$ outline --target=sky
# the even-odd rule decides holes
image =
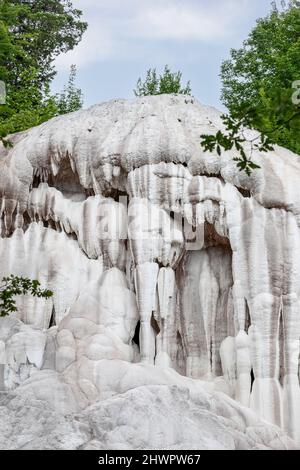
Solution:
[[[221,62],[229,57],[230,49],[240,47],[259,18],[265,16],[270,10],[271,0],[73,0],[73,5],[83,11],[83,18],[89,25],[81,43],[72,51],[57,58],[56,65],[58,73],[53,85],[54,92],[60,91],[67,80],[71,63],[77,66],[77,85],[83,90],[85,107],[115,98],[134,98],[133,90],[139,77],[144,77],[148,68],[156,68],[160,72],[167,63],[173,71],[181,70],[183,74],[183,83],[191,81],[193,95],[203,103],[223,109],[220,99],[221,82],[219,77]]]

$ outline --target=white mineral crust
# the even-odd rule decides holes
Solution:
[[[253,159],[261,168],[249,176],[237,170],[233,152],[225,152],[220,156],[202,151],[200,135],[223,129],[219,111],[199,104],[193,97],[163,95],[127,101],[113,101],[54,119],[38,127],[12,137],[14,148],[0,150],[0,278],[11,274],[37,279],[55,294],[48,300],[23,296],[17,299],[18,313],[0,321],[0,449],[293,449],[300,446],[300,399],[299,376],[300,334],[300,157],[278,146],[269,153],[254,152]]]

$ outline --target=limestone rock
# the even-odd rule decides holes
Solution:
[[[14,137],[14,148],[0,150],[0,277],[11,274],[35,278],[54,292],[53,298],[46,300],[23,296],[18,299],[18,315],[0,320],[0,412],[5,425],[0,432],[1,448],[185,448],[263,449],[294,448],[293,438],[300,446],[300,399],[299,376],[300,334],[300,157],[280,147],[269,153],[254,152],[253,159],[261,168],[248,176],[236,168],[233,152],[225,152],[220,156],[202,151],[200,135],[223,129],[220,113],[187,96],[163,95],[129,100],[116,100],[58,118]]]

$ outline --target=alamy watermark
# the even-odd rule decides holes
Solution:
[[[0,105],[6,104],[6,86],[5,82],[1,81],[0,82]]]
[[[294,105],[299,106],[300,104],[300,80],[298,80],[293,82],[292,88],[295,90],[292,96],[292,101]]]

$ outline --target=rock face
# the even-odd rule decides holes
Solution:
[[[14,136],[14,148],[0,152],[0,277],[11,274],[39,279],[44,287],[53,290],[54,296],[49,300],[21,297],[18,301],[18,315],[0,320],[0,413],[1,419],[0,448],[112,449],[139,448],[200,449],[293,448],[300,443],[300,399],[299,376],[300,335],[300,158],[279,146],[267,154],[253,153],[253,160],[262,167],[249,177],[237,169],[231,151],[220,156],[202,152],[199,136],[223,128],[219,113],[189,97],[166,95],[127,101],[113,101],[52,120],[25,133]]]

